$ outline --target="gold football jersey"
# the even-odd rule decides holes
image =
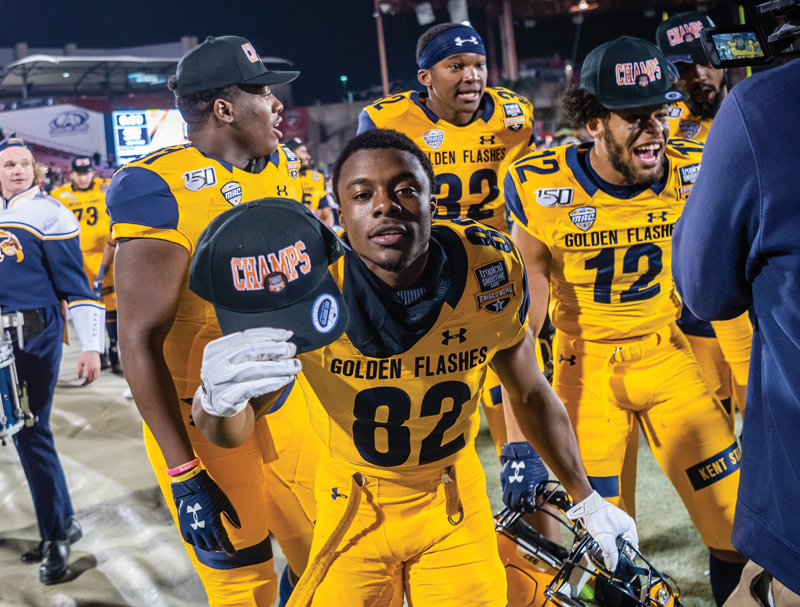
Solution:
[[[359,132],[374,128],[394,129],[407,135],[430,157],[436,177],[437,217],[444,219],[467,217],[507,232],[503,191],[503,179],[511,163],[529,151],[533,144],[533,108],[528,100],[507,89],[501,88],[486,88],[477,117],[468,125],[458,126],[445,122],[426,107],[427,93],[408,92],[384,98],[364,109],[359,122]]]
[[[94,178],[90,187],[86,191],[75,190],[70,182],[52,191],[51,195],[73,212],[80,223],[80,237],[81,249],[83,254],[85,271],[91,276],[96,275],[102,262],[102,258],[105,246],[111,234],[111,220],[106,209],[105,196],[110,180],[99,178]],[[113,283],[109,280],[105,280],[106,287]]]
[[[112,222],[112,232],[115,239],[150,238],[172,242],[186,249],[191,260],[197,240],[204,229],[214,218],[233,206],[265,197],[284,197],[300,200],[301,192],[290,172],[299,169],[297,161],[289,162],[288,149],[281,146],[269,158],[261,173],[249,173],[223,161],[207,155],[188,145],[177,145],[161,149],[126,165],[115,174],[108,189],[106,199]],[[188,263],[181,287],[176,318],[164,345],[164,353],[180,398],[192,398],[199,384],[203,349],[208,342],[221,336],[213,306],[188,290]]]
[[[308,169],[300,172],[297,180],[302,189],[302,202],[312,210],[319,209],[321,200],[325,197],[327,193],[324,182],[324,176],[318,171]]]
[[[406,351],[388,358],[371,358],[360,353],[345,333],[335,343],[299,356],[303,362],[304,380],[312,427],[332,456],[375,476],[390,477],[412,467],[437,469],[455,463],[463,449],[472,445],[477,429],[475,413],[488,366],[496,352],[522,341],[527,331],[528,294],[523,264],[519,253],[508,236],[469,219],[435,221],[432,233],[445,251],[452,270],[451,284],[438,318],[429,331]],[[341,288],[350,252],[330,268]],[[352,327],[355,311],[350,309]]]
[[[705,144],[713,119],[695,116],[684,102],[678,102],[668,107],[668,114],[671,139],[686,139]]]
[[[512,166],[506,180],[506,201],[515,223],[549,248],[552,257],[550,315],[553,325],[566,334],[588,340],[619,340],[650,334],[678,318],[682,306],[671,275],[671,235],[700,169],[702,145],[682,138],[669,141],[666,153],[667,171],[663,180],[630,199],[615,198],[597,187],[584,166],[592,143],[555,148],[527,156]]]

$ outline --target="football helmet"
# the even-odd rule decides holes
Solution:
[[[495,526],[500,556],[506,571],[508,587],[508,607],[543,607],[546,603],[545,588],[555,579],[568,553],[566,549],[550,541],[532,528],[523,518],[522,514],[505,508],[495,516]]]
[[[620,552],[618,565],[613,573],[605,569],[601,549],[588,533],[580,532],[572,550],[564,560],[562,568],[544,591],[547,599],[557,605],[571,607],[591,605],[601,607],[681,607],[679,588],[669,576],[658,571],[647,561],[638,549],[628,542],[619,538],[617,542]]]
[[[550,541],[533,529],[524,519],[522,514],[503,509],[494,517],[500,555],[506,570],[508,586],[508,607],[544,607],[548,602],[560,607],[681,607],[680,593],[676,583],[669,576],[658,571],[648,562],[638,549],[622,539],[617,540],[620,551],[618,566],[614,572],[607,571],[598,545],[579,523],[571,524],[561,521],[576,538],[571,551]],[[539,486],[539,494],[544,501],[563,513],[572,506],[571,499],[559,489],[547,489],[548,482]]]

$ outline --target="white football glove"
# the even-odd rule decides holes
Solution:
[[[620,535],[638,549],[639,541],[635,521],[625,512],[604,499],[595,491],[588,497],[574,506],[565,513],[570,520],[582,519],[583,526],[601,548],[605,565],[608,571],[613,573],[617,566],[619,550],[616,540]]]
[[[295,357],[296,345],[287,341],[293,333],[287,330],[271,328],[257,328],[231,334],[215,340],[205,346],[201,374],[201,405],[206,412],[217,417],[231,417],[242,411],[251,398],[275,391],[289,384],[302,369],[301,362]]]

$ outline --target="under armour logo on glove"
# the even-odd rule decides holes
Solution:
[[[501,484],[503,491],[503,502],[507,507],[516,512],[532,511],[534,507],[537,487],[540,483],[547,481],[549,477],[548,471],[537,452],[526,442],[515,442],[504,445],[501,454],[501,460],[503,464],[501,475]]]
[[[187,506],[187,512],[193,515],[194,521],[191,525],[192,528],[196,530],[198,528],[205,528],[205,521],[199,519],[197,512],[203,508],[197,502],[194,507],[190,506]]]
[[[523,482],[524,476],[520,473],[520,469],[525,469],[525,462],[512,461],[511,466],[515,473],[509,478],[509,482]]]
[[[185,480],[176,482],[174,477],[171,486],[178,513],[179,527],[184,541],[200,549],[207,551],[223,551],[229,554],[234,554],[236,550],[228,536],[228,532],[223,524],[223,516],[231,526],[237,529],[242,528],[237,512],[225,494],[209,475],[206,470],[201,470],[199,473]],[[201,510],[203,514],[203,519],[198,514]],[[185,504],[195,504],[190,506]]]
[[[471,38],[463,39],[460,37],[455,38],[456,47],[457,46],[461,47],[465,43],[469,42],[475,45],[479,44],[478,43],[478,39],[474,36],[469,37]]]

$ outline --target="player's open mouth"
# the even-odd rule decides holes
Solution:
[[[407,233],[406,227],[403,225],[388,225],[374,230],[370,236],[370,239],[382,245],[390,246],[395,244],[405,237]]]
[[[662,144],[658,143],[652,143],[634,147],[633,152],[635,157],[643,164],[647,166],[656,166],[659,160],[661,154]]]
[[[480,97],[480,91],[469,91],[467,92],[459,92],[457,96],[458,99],[469,102],[477,101]]]
[[[282,118],[279,118],[278,120],[273,127],[273,129],[280,139],[283,135],[282,132],[277,128],[280,124],[282,122]]]

